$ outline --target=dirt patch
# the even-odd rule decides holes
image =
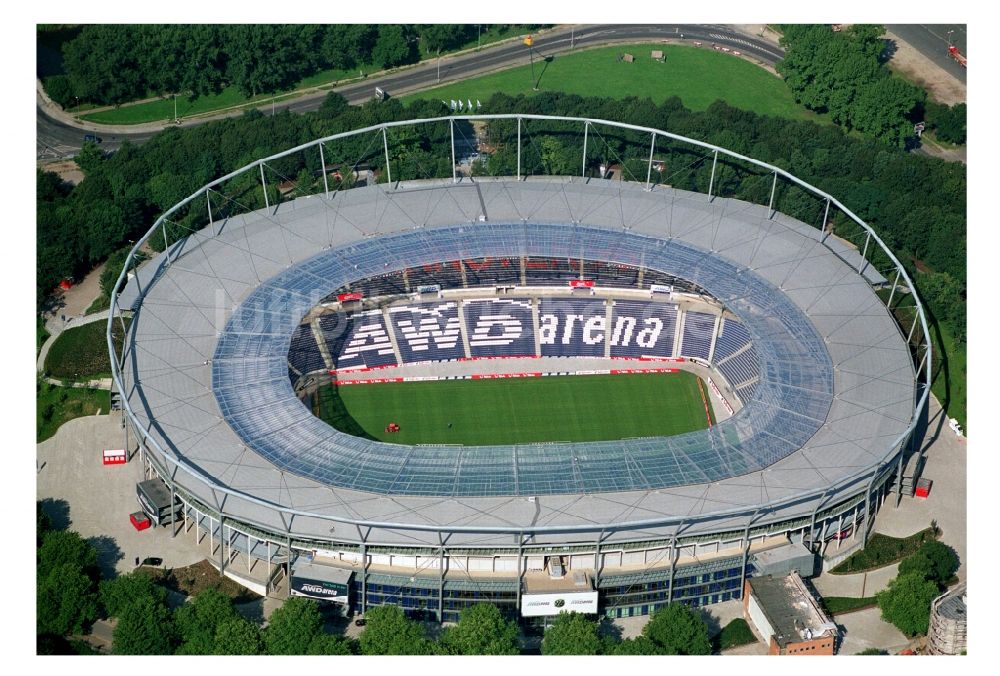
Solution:
[[[55,173],[63,180],[75,186],[79,184],[84,178],[84,174],[75,161],[71,160],[64,160],[66,161],[52,162],[41,165],[42,169],[49,172]]]
[[[165,570],[146,566],[142,566],[138,569],[151,577],[156,581],[171,590],[186,596],[192,596],[208,589],[215,589],[232,599],[236,603],[243,603],[260,599],[260,597],[228,578],[221,575],[216,568],[205,559],[197,563],[184,567]]]
[[[892,33],[887,31],[886,37],[894,42],[896,49],[889,63],[890,68],[904,77],[926,89],[933,100],[950,106],[967,100],[967,86],[930,60],[913,47]]]
[[[89,272],[84,278],[67,290],[61,290],[57,291],[58,300],[55,304],[58,309],[55,314],[71,317],[82,317],[91,304],[100,296],[100,277],[106,264],[102,263]]]

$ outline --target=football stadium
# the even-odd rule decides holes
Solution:
[[[700,606],[741,597],[745,578],[771,573],[836,541],[838,550],[864,547],[877,509],[897,498],[914,428],[928,396],[931,358],[926,320],[907,273],[874,232],[835,198],[773,165],[667,131],[603,120],[522,114],[462,116],[390,122],[321,138],[250,164],[207,185],[163,214],[134,248],[112,295],[108,337],[126,441],[144,467],[136,498],[155,523],[206,546],[220,572],[263,594],[275,590],[325,599],[360,615],[374,605],[397,604],[413,615],[450,622],[472,603],[491,602],[531,625],[565,609],[611,617],[645,615],[671,601]],[[537,158],[547,133],[580,141],[576,175],[549,172]],[[727,194],[726,175],[752,176],[754,199]],[[511,157],[510,173],[484,176],[481,153]],[[671,186],[672,170],[695,166],[698,184]],[[139,266],[138,250],[155,242],[163,251]],[[646,160],[622,161],[623,147],[640,145]],[[433,167],[413,162],[417,147],[437,158]],[[110,338],[116,321],[128,332],[123,347]]]

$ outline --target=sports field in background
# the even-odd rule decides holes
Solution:
[[[479,445],[593,441],[637,437],[674,435],[707,428],[706,409],[696,376],[686,372],[662,374],[598,375],[368,384],[322,387],[316,394],[316,414],[337,429],[354,435],[401,444],[448,444]],[[385,433],[385,427],[392,421],[400,425],[399,433]]]
[[[538,82],[538,93],[532,87],[532,74],[526,47],[521,65],[494,73],[399,97],[405,102],[414,99],[481,101],[484,106],[477,113],[493,113],[485,107],[487,99],[495,92],[530,95],[556,91],[588,96],[619,98],[627,96],[648,97],[658,104],[676,94],[690,110],[702,111],[719,98],[733,106],[762,114],[794,119],[826,120],[796,102],[793,95],[782,79],[755,64],[733,55],[714,50],[707,44],[702,47],[656,44],[632,44],[555,54],[549,64],[535,54],[534,77]],[[662,50],[666,59],[661,63],[650,58],[651,50]],[[631,53],[635,58],[633,64],[617,60],[621,53]]]

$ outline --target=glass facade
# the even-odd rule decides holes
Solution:
[[[598,587],[601,613],[610,618],[647,615],[666,604],[670,596],[670,569],[655,569],[632,574],[601,577]],[[694,608],[742,597],[741,557],[727,557],[714,562],[679,566],[675,572],[672,599]],[[411,617],[426,619],[436,619],[439,606],[439,580],[431,577],[408,577],[369,573],[367,588],[367,607],[388,604],[400,606]],[[517,579],[492,579],[480,581],[470,578],[465,580],[445,580],[443,594],[443,622],[457,622],[462,610],[478,603],[490,603],[515,617],[517,600]],[[359,573],[352,583],[352,608],[355,613],[362,613],[362,581]],[[753,565],[747,564],[747,577],[753,574]]]

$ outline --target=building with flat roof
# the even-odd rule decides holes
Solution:
[[[785,577],[766,576],[747,579],[744,588],[744,613],[757,634],[769,647],[768,654],[775,655],[808,654],[815,655],[834,655],[839,633],[836,625],[820,606],[807,588],[797,572],[793,571]]]

